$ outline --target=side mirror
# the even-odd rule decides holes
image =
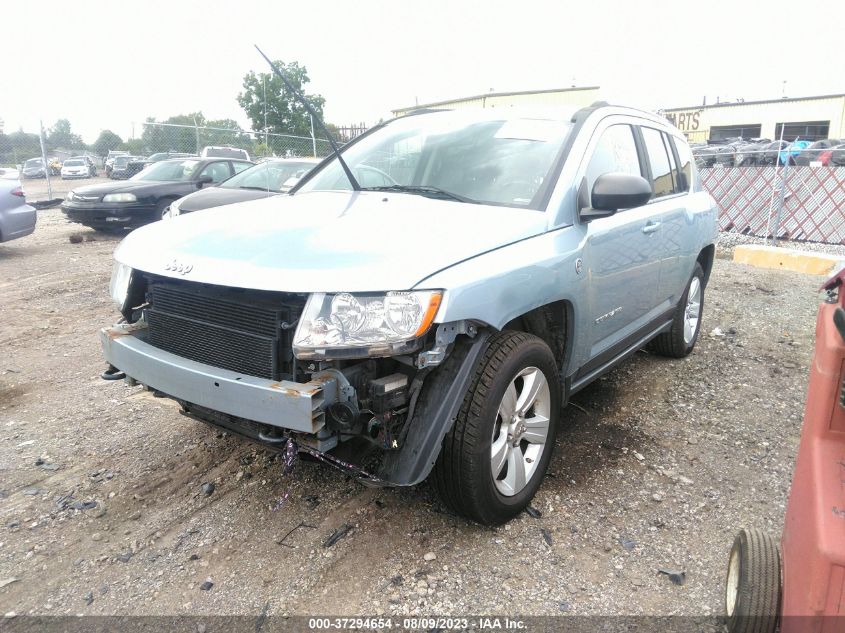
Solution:
[[[594,183],[590,199],[590,208],[583,208],[578,215],[585,220],[612,215],[618,210],[638,207],[647,203],[652,196],[652,189],[650,184],[644,177],[625,173],[610,172],[599,176]]]
[[[213,178],[209,175],[203,175],[198,178],[196,182],[197,184],[197,188],[202,188],[205,184],[213,183]]]

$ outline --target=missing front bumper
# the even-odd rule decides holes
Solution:
[[[306,383],[270,380],[241,374],[193,361],[159,349],[146,342],[146,328],[135,325],[123,324],[100,330],[100,337],[106,361],[139,383],[162,392],[175,399],[240,418],[298,432],[316,434],[325,426],[325,411],[338,397],[337,379],[329,375],[316,378]]]

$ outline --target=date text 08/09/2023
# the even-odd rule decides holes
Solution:
[[[400,630],[457,630],[462,631],[471,628],[482,630],[526,630],[526,625],[524,621],[507,617],[490,617],[465,618],[461,617],[408,617],[400,618],[380,617],[364,618],[366,617],[309,618],[308,623],[309,630],[369,630],[376,631],[396,629]]]

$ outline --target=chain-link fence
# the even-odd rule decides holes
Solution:
[[[147,155],[162,152],[171,152],[201,154],[205,147],[231,147],[245,150],[251,158],[258,159],[271,156],[282,157],[324,157],[331,152],[330,143],[325,139],[268,132],[259,132],[248,130],[149,122],[144,122],[142,126],[143,130],[139,139],[133,140],[129,144],[140,153]]]
[[[118,140],[110,147],[87,147],[78,140],[71,148],[50,143],[45,130],[27,131],[21,130],[7,134],[0,132],[0,177],[12,177],[24,181],[27,197],[32,200],[43,201],[62,197],[81,180],[91,182],[108,177],[115,156],[121,154],[136,157],[161,159],[171,155],[201,155],[207,147],[212,155],[240,155],[254,161],[269,157],[324,157],[332,151],[328,140],[315,136],[304,136],[197,125],[182,125],[145,121],[140,127],[140,134],[125,141]]]

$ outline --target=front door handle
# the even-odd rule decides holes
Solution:
[[[657,231],[662,224],[659,222],[649,221],[641,230],[643,234],[649,234],[653,233]]]

